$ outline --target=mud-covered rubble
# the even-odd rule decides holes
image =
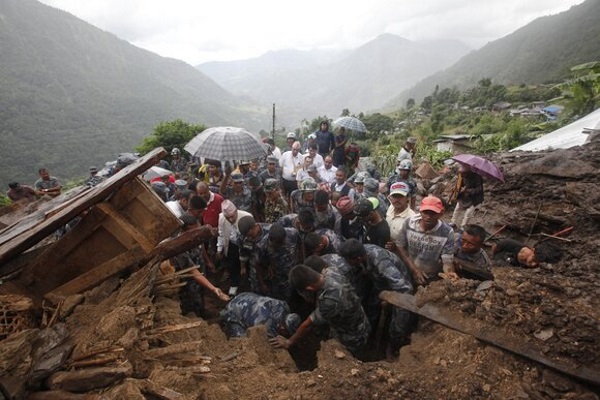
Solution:
[[[299,372],[288,352],[271,348],[262,327],[252,328],[248,338],[228,340],[217,324],[182,316],[176,296],[154,295],[152,286],[157,272],[147,265],[126,279],[111,278],[86,293],[67,297],[55,313],[54,321],[49,328],[27,330],[3,340],[0,346],[0,381],[14,398],[158,399],[340,399],[371,398],[468,399],[598,399],[600,389],[488,344],[421,318],[410,344],[401,349],[399,361],[360,362],[348,354],[334,339],[323,343],[317,355],[319,365],[313,370]],[[510,341],[539,348],[541,357],[586,366],[600,365],[600,304],[599,222],[600,146],[596,144],[555,153],[506,153],[492,157],[505,173],[506,183],[485,182],[486,199],[471,221],[483,225],[489,233],[504,228],[496,237],[512,237],[532,244],[545,239],[560,247],[564,254],[562,260],[532,270],[499,265],[493,269],[495,281],[437,281],[417,293],[418,304],[430,304],[505,334]],[[420,182],[421,190],[436,190],[443,195],[452,184],[452,171],[439,178]],[[542,236],[573,227],[561,240]]]

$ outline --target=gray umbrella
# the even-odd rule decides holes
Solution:
[[[367,130],[363,122],[358,119],[358,118],[346,116],[347,117],[342,117],[338,118],[332,122],[332,125],[338,127],[343,127],[346,129],[358,132],[366,132]]]
[[[233,127],[213,127],[206,130],[195,136],[190,142],[185,145],[184,150],[193,155],[193,156],[202,157],[223,161],[228,160],[249,160],[262,157],[266,155],[266,150],[259,137],[241,128]]]

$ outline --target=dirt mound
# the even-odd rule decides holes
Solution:
[[[0,347],[0,381],[10,396],[37,398],[74,398],[74,393],[86,393],[86,398],[173,399],[337,399],[379,398],[462,399],[467,398],[598,399],[598,389],[543,366],[422,318],[409,346],[402,347],[398,362],[383,361],[364,363],[353,358],[334,339],[323,343],[318,354],[318,366],[313,370],[299,372],[288,352],[271,348],[262,327],[251,329],[248,338],[228,340],[217,324],[182,316],[176,299],[153,295],[153,284],[157,271],[148,265],[124,280],[111,279],[85,294],[65,299],[54,326],[41,330],[30,330],[8,337]],[[505,227],[497,237],[513,237],[531,244],[549,240],[565,252],[561,261],[534,269],[494,267],[495,282],[468,281],[437,281],[418,293],[418,304],[431,304],[450,315],[457,314],[491,330],[501,330],[513,343],[540,349],[540,356],[572,365],[575,372],[579,366],[600,367],[600,301],[599,224],[600,144],[558,152],[497,154],[493,159],[505,172],[506,183],[486,183],[486,199],[472,220],[492,232]],[[559,239],[548,236],[568,229]]]

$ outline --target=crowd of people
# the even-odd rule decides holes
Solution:
[[[250,326],[265,324],[273,346],[288,348],[298,345],[309,332],[316,331],[325,338],[335,337],[356,357],[365,359],[378,348],[385,348],[386,357],[396,357],[401,346],[408,343],[415,319],[411,313],[396,307],[384,313],[386,305],[379,300],[379,292],[386,290],[412,294],[418,286],[440,279],[480,278],[491,273],[491,260],[483,247],[487,233],[481,226],[468,224],[474,209],[483,202],[483,182],[480,176],[462,165],[452,198],[457,204],[450,222],[444,219],[445,208],[443,200],[431,195],[418,199],[416,182],[413,173],[416,139],[408,138],[400,151],[396,170],[385,179],[372,164],[364,171],[357,171],[359,150],[348,145],[344,131],[334,135],[326,121],[302,144],[293,132],[287,135],[287,148],[279,149],[271,139],[265,139],[270,154],[261,160],[239,160],[232,162],[217,160],[187,160],[177,148],[171,149],[171,163],[163,161],[158,165],[171,172],[150,180],[150,184],[172,213],[182,220],[183,231],[202,225],[211,226],[213,237],[197,248],[169,260],[176,271],[196,266],[180,294],[182,313],[204,314],[204,291],[212,292],[225,303],[220,319],[229,336],[243,336]],[[60,181],[41,168],[33,188],[13,182],[7,195],[13,201],[31,200],[42,195],[57,196],[61,191]],[[515,264],[534,268],[540,260],[533,249],[515,242],[500,242],[496,248],[498,252],[508,253]],[[226,271],[225,292],[209,279],[219,271]],[[93,186],[102,181],[97,168],[91,167],[87,185]],[[117,160],[116,170],[127,164]]]

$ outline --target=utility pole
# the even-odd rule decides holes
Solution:
[[[273,103],[272,108],[272,139],[275,140],[275,122],[276,118],[275,113],[275,103]]]

